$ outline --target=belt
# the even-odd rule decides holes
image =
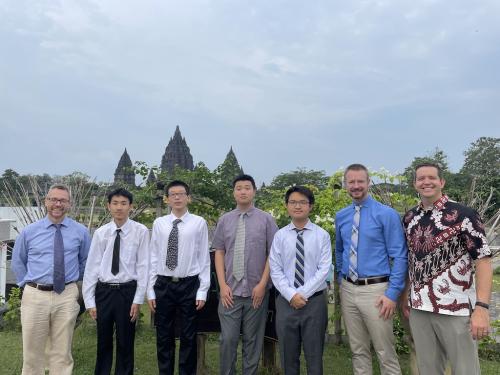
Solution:
[[[323,290],[316,292],[312,295],[309,297],[309,299],[314,297],[322,295],[324,291],[324,288]]]
[[[173,282],[175,283],[190,280],[196,278],[198,278],[198,275],[191,276],[185,277],[176,277],[170,276],[158,275],[157,279],[161,279]]]
[[[34,282],[27,282],[26,285],[42,291],[52,291],[54,290],[54,286],[50,284],[38,284]],[[68,285],[75,282],[73,281],[65,283],[65,285]]]
[[[359,278],[355,281],[350,278],[347,276],[343,276],[344,279],[351,283],[355,285],[368,285],[386,282],[389,281],[389,276],[372,277],[368,278]]]
[[[98,280],[97,287],[109,289],[121,289],[125,288],[136,287],[137,283],[137,281],[135,280],[131,280],[131,281],[123,283],[107,283],[99,281]]]

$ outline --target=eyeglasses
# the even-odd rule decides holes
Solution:
[[[65,199],[60,199],[52,197],[46,197],[46,200],[51,203],[59,203],[64,205],[69,203],[69,200]]]
[[[187,195],[187,193],[183,192],[181,193],[169,193],[168,195],[169,199],[170,197],[175,198],[181,198]]]
[[[291,200],[293,201],[288,201],[288,205],[293,206],[305,206],[309,205],[309,201],[305,200],[297,201],[295,201]]]

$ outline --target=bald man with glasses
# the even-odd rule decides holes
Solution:
[[[44,373],[45,364],[48,363],[50,374],[69,375],[73,373],[73,361],[71,350],[75,322],[80,308],[78,301],[79,293],[76,281],[82,280],[86,261],[90,245],[90,238],[87,228],[66,216],[71,204],[69,188],[64,185],[58,184],[51,187],[45,199],[46,217],[25,227],[16,240],[12,257],[12,268],[19,286],[24,288],[21,306],[21,315],[23,346],[23,375],[38,375]],[[45,357],[46,345],[49,340],[49,345],[47,349],[48,361]]]

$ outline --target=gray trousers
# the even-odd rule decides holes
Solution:
[[[457,375],[480,375],[480,368],[477,349],[477,342],[474,341],[470,332],[470,317],[466,316],[453,316],[411,309],[410,314],[410,325],[416,349],[417,362],[420,374],[431,375],[440,375],[444,374],[448,359],[451,366],[452,374]]]
[[[276,300],[276,327],[279,343],[281,364],[285,375],[300,375],[300,365],[301,343],[306,361],[307,375],[323,375],[323,357],[324,341],[327,325],[327,310],[326,295],[324,291],[321,295],[309,298],[308,302],[303,308],[296,310],[289,305],[289,302],[280,295]]]
[[[243,297],[233,296],[234,305],[230,308],[225,308],[219,301],[218,312],[221,326],[220,345],[220,375],[236,375],[237,350],[240,334],[240,328],[242,328],[242,359],[243,375],[256,375],[262,350],[268,308],[269,292],[267,291],[261,305],[257,309],[253,309],[251,297]]]

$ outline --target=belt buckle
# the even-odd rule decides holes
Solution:
[[[178,277],[172,277],[171,280],[172,282],[176,283],[180,281],[180,278]]]

